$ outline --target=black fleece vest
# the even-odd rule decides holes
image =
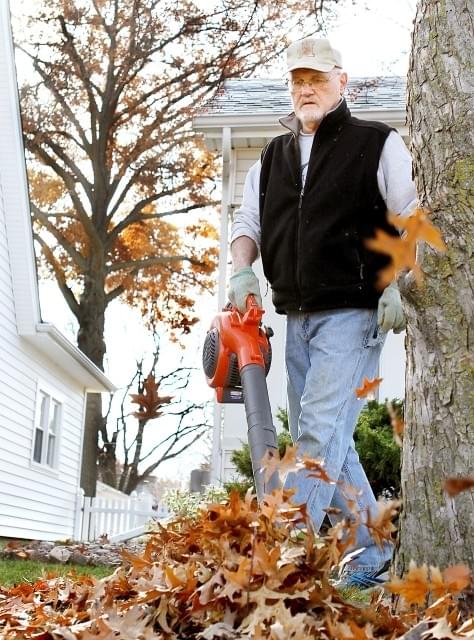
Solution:
[[[383,146],[391,129],[383,123],[360,120],[351,116],[346,104],[343,100],[338,109],[325,116],[314,137],[303,194],[300,165],[300,155],[297,138],[293,133],[280,136],[271,141],[262,154],[260,190],[261,253],[265,275],[272,287],[274,304],[278,313],[285,313],[291,310],[312,311],[336,308],[376,308],[380,294],[375,287],[377,271],[388,263],[387,256],[369,251],[363,241],[373,235],[378,227],[393,235],[398,233],[387,221],[386,205],[379,192],[376,175]]]

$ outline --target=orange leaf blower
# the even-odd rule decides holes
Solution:
[[[208,385],[216,389],[217,402],[244,403],[248,427],[248,438],[258,502],[262,502],[263,495],[280,486],[278,477],[276,473],[266,481],[264,471],[261,466],[261,460],[267,451],[278,455],[276,432],[273,423],[266,382],[266,378],[271,362],[271,349],[269,339],[273,333],[270,328],[262,328],[261,321],[264,310],[257,305],[254,295],[247,297],[247,312],[243,314],[233,307],[229,305],[215,317],[206,336],[203,352],[203,365]]]

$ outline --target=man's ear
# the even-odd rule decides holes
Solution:
[[[346,86],[348,81],[348,77],[346,72],[342,72],[340,75],[339,80],[340,78],[340,95],[342,96],[344,92],[344,90]]]

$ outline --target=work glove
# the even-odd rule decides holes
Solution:
[[[385,333],[392,329],[395,333],[399,333],[406,328],[406,322],[401,302],[400,292],[396,283],[391,283],[383,292],[378,303],[378,312],[377,319],[380,327]]]
[[[249,266],[240,269],[232,275],[229,281],[228,297],[233,306],[237,308],[242,313],[246,313],[246,301],[249,294],[255,294],[257,303],[261,308],[262,302],[258,280],[252,268]]]

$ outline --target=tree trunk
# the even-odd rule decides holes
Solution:
[[[105,344],[103,338],[104,332],[106,301],[104,288],[105,278],[95,263],[88,271],[89,275],[85,278],[84,291],[81,299],[79,317],[78,348],[93,361],[97,367],[103,370],[105,351]],[[98,449],[98,433],[105,428],[105,423],[102,413],[102,403],[101,394],[97,393],[88,394],[84,430],[81,473],[81,486],[86,496],[92,497],[96,495]]]
[[[415,21],[409,75],[408,117],[416,183],[421,204],[432,211],[432,221],[441,231],[447,246],[446,254],[441,254],[423,244],[417,256],[424,275],[423,285],[415,286],[408,276],[403,287],[408,322],[407,337],[407,360],[406,424],[402,460],[402,509],[396,569],[399,574],[406,570],[410,559],[441,567],[462,562],[474,569],[474,493],[472,489],[451,498],[443,491],[443,482],[447,477],[471,475],[474,470],[474,279],[473,274],[474,220],[472,115],[474,111],[472,92],[472,61],[474,57],[472,31],[471,0],[420,0]]]

